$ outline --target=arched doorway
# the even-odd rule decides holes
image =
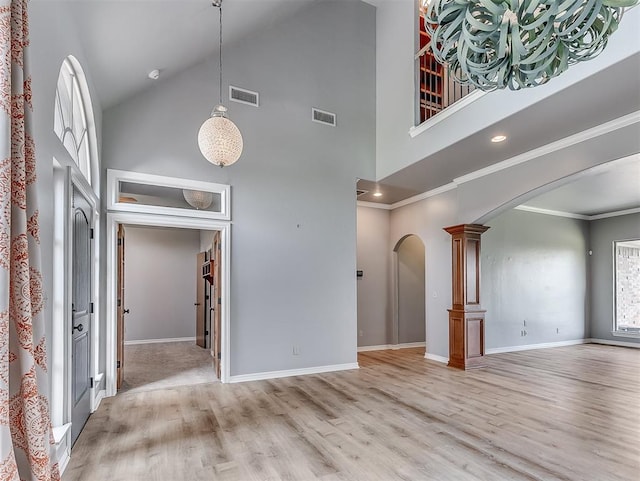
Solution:
[[[425,297],[425,245],[418,236],[411,234],[399,240],[394,249],[395,265],[395,287],[394,344],[403,344],[424,343],[426,338]]]

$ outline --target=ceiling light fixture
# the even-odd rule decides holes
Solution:
[[[158,69],[154,69],[148,73],[148,78],[154,80],[158,80],[160,75],[160,71]]]
[[[508,138],[504,135],[497,135],[491,138],[491,142],[495,143],[499,143],[504,141]]]
[[[567,0],[563,1],[539,0],[421,0],[421,7],[426,29],[431,38],[430,47],[437,61],[447,66],[452,76],[460,83],[469,84],[486,91],[508,88],[514,90],[541,85],[565,71],[571,65],[594,58],[605,48],[609,37],[617,28],[626,7],[637,5],[640,0]]]
[[[183,189],[183,195],[187,203],[193,207],[199,210],[207,209],[211,205],[213,201],[213,193],[209,192],[193,190]]]
[[[375,197],[381,197],[383,194],[380,192],[376,192],[372,195]]]
[[[222,105],[222,84],[223,78],[222,71],[222,0],[213,0],[213,6],[219,8],[219,104],[213,110],[210,118],[203,123],[198,133],[198,145],[203,155],[209,162],[222,167],[230,165],[236,162],[242,154],[243,146],[243,138],[238,128],[227,116],[227,108]]]

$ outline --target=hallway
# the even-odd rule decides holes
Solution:
[[[158,343],[125,345],[125,366],[123,386],[120,393],[133,393],[213,382],[217,382],[214,372],[210,350],[200,348],[191,341],[187,342]]]

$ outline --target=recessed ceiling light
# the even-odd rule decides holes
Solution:
[[[158,79],[160,75],[160,71],[157,69],[155,69],[150,72],[149,71],[148,77],[149,79],[156,80]]]
[[[372,195],[375,197],[381,197],[383,194],[380,192],[376,192]]]
[[[491,138],[491,142],[496,143],[502,142],[506,140],[507,139],[506,135],[497,135]]]

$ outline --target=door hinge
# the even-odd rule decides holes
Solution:
[[[90,379],[90,388],[94,388],[94,379],[92,376]]]
[[[90,230],[90,239],[94,239],[94,230],[92,227]]]
[[[221,299],[219,296],[218,301],[218,305],[221,305]]]
[[[221,352],[218,352],[217,355],[217,359],[220,360],[221,360]]]
[[[117,302],[117,307],[121,307],[121,299],[118,299]]]
[[[205,331],[205,335],[209,335],[209,331]]]
[[[122,244],[122,238],[118,238],[117,243],[118,246],[121,246]]]
[[[94,304],[92,301],[90,304],[90,313],[93,314],[94,312]]]
[[[117,369],[120,369],[121,367],[121,362],[119,361],[117,361],[116,365]]]

